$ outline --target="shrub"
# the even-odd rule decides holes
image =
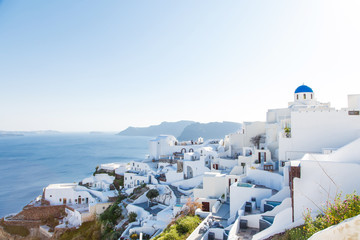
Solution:
[[[188,233],[193,229],[194,229],[198,226],[201,221],[198,216],[193,217],[187,216],[187,217],[177,220],[176,229],[177,231],[180,235]]]
[[[96,240],[101,239],[101,228],[100,230],[101,225],[97,222],[95,221],[91,221],[89,222],[85,222],[77,229],[69,229],[64,232],[59,238],[60,240],[77,239],[83,239]]]
[[[315,219],[312,219],[310,210],[307,211],[304,216],[305,224],[302,226],[288,230],[282,235],[279,235],[273,238],[280,240],[300,240],[307,239],[317,232],[327,228],[333,225],[338,224],[346,219],[356,216],[360,214],[360,197],[354,193],[346,195],[344,200],[341,200],[341,194],[337,195],[333,203],[328,201],[322,210],[322,214],[318,215]]]
[[[110,231],[112,232],[107,232],[103,234],[102,239],[105,240],[118,240],[120,237],[122,233],[123,232],[117,231]]]
[[[188,197],[186,205],[188,210],[188,214],[192,216],[196,215],[195,214],[196,209],[201,208],[201,203],[200,203],[196,201],[192,201],[192,200],[193,199],[189,198]]]
[[[270,239],[275,240],[306,240],[307,238],[307,233],[304,227],[304,225],[291,229],[287,230],[285,233],[271,237],[273,238]]]
[[[136,233],[134,233],[130,235],[130,238],[134,240],[139,238],[138,234]]]
[[[116,205],[120,204],[123,200],[127,198],[126,196],[120,193],[119,194],[119,195],[115,203]]]
[[[103,223],[108,221],[112,223],[112,224],[116,224],[117,218],[118,220],[121,216],[122,211],[120,207],[115,203],[106,209],[100,216],[100,221]]]
[[[305,227],[309,236],[310,236],[319,231],[329,227],[337,224],[347,219],[355,216],[360,214],[360,197],[354,193],[346,195],[344,201],[341,200],[341,194],[337,195],[333,203],[328,201],[323,209],[323,214],[319,215],[313,220],[311,217],[311,212],[309,209],[305,216]]]
[[[121,175],[120,179],[115,179],[113,182],[114,185],[116,189],[117,190],[121,189],[120,188],[120,187],[124,187],[124,177],[122,176]]]
[[[201,220],[198,216],[187,216],[180,218],[171,225],[168,226],[161,234],[154,238],[157,240],[184,240],[190,235],[192,231],[194,231],[196,227],[200,224]]]
[[[131,212],[128,214],[129,220],[129,222],[133,222],[136,221],[137,215],[135,212]]]

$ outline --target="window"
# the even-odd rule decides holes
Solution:
[[[49,196],[52,197],[52,195]]]
[[[304,98],[305,100],[306,98],[306,94],[303,94]]]
[[[299,99],[299,95],[297,93],[297,101]]]
[[[70,204],[72,202],[70,198],[69,201]]]
[[[311,93],[311,98],[312,100],[313,96]]]
[[[75,202],[77,202],[77,199],[75,199]]]
[[[360,111],[348,111],[348,115],[359,115],[360,113]]]
[[[60,197],[59,202],[61,202],[61,198]]]

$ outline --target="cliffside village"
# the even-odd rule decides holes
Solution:
[[[140,192],[136,198],[128,197],[119,204],[126,213],[135,212],[137,220],[128,224],[120,239],[129,239],[132,233],[143,234],[154,237],[161,233],[166,227],[185,207],[189,200],[197,202],[200,207],[195,211],[203,220],[187,239],[193,240],[198,239],[263,239],[304,223],[303,214],[307,209],[312,209],[314,216],[320,212],[317,208],[340,192],[347,194],[355,191],[360,192],[360,185],[357,180],[360,169],[360,94],[348,96],[348,107],[340,109],[331,108],[330,103],[322,103],[316,100],[314,91],[306,85],[301,85],[294,91],[294,100],[288,103],[288,107],[268,110],[266,114],[266,122],[244,122],[241,129],[220,139],[199,139],[180,142],[173,136],[161,135],[149,141],[149,155],[141,162],[117,163],[101,164],[94,175],[84,179],[79,183],[52,184],[43,189],[43,194],[33,204],[54,206],[65,205],[66,216],[62,220],[57,228],[76,227],[87,221],[93,220],[114,203],[119,193],[129,196],[134,196],[134,190],[146,186],[145,192]],[[159,195],[150,201],[146,194],[152,189],[157,189]],[[120,179],[121,185],[116,187],[115,181]],[[122,227],[125,221],[121,221],[116,227]]]

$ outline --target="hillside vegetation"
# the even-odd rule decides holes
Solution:
[[[305,215],[305,224],[299,227],[287,230],[285,233],[274,237],[271,239],[278,240],[305,240],[309,238],[314,234],[329,227],[340,223],[346,219],[351,218],[360,214],[360,196],[354,193],[352,194],[346,195],[345,199],[341,201],[341,195],[339,195],[335,198],[334,202],[327,202],[325,207],[323,209],[322,214],[318,215],[315,219],[312,219],[310,209]]]

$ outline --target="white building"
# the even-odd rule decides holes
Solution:
[[[174,159],[174,153],[178,153],[182,154],[195,151],[205,146],[211,146],[215,148],[218,146],[219,140],[208,140],[204,143],[202,138],[199,138],[198,141],[189,141],[179,142],[174,136],[168,135],[161,135],[156,138],[150,141],[149,146],[149,160],[170,159]]]
[[[315,100],[315,94],[311,88],[305,85],[301,85],[295,90],[294,97],[294,101],[289,103],[288,108],[268,110],[267,114],[266,133],[266,143],[267,147],[271,152],[274,159],[283,161],[301,158],[306,153],[320,153],[326,148],[338,148],[355,139],[360,136],[360,117],[359,113],[360,107],[360,95],[348,95],[348,108],[339,110],[330,107],[330,103],[321,103]]]
[[[90,193],[86,187],[80,186],[76,183],[66,183],[62,184],[51,184],[45,188],[44,188],[43,192],[43,196],[45,200],[49,201],[51,205],[60,205],[65,204],[69,205],[74,204],[74,205],[79,204],[85,204],[96,203],[96,196]]]
[[[199,186],[193,190],[195,200],[202,203],[202,211],[210,211],[214,205],[219,199],[226,200],[229,193],[230,187],[234,182],[238,182],[241,177],[236,175],[223,174],[218,172],[206,172],[203,177],[203,184]]]
[[[82,184],[85,185],[90,188],[95,190],[106,191],[110,190],[110,187],[115,179],[116,178],[105,173],[101,174],[97,174],[94,176],[89,177],[82,180]]]
[[[258,135],[265,135],[265,129],[266,123],[264,122],[244,122],[242,125],[242,130],[238,131],[239,132],[228,134],[230,135],[225,136],[224,143],[225,150],[226,154],[224,154],[228,157],[237,158],[237,156],[241,155],[244,147],[250,147],[254,145],[250,142],[252,138]]]
[[[303,214],[307,212],[307,209],[311,209],[313,218],[321,212],[321,209],[325,206],[327,201],[333,202],[336,195],[341,193],[343,198],[347,194],[360,191],[360,185],[357,181],[360,169],[360,138],[333,152],[328,154],[305,154],[301,160],[295,160],[288,162],[284,168],[284,185],[288,185],[291,193],[289,203],[287,207],[280,210],[275,216],[273,224],[268,228],[258,234],[254,235],[254,239],[263,239],[277,233],[282,232],[286,229],[303,224]]]
[[[151,175],[150,175],[143,173],[142,174],[138,173],[130,172],[126,172],[124,176],[124,188],[131,188],[139,186],[143,184],[146,184],[151,183]]]

